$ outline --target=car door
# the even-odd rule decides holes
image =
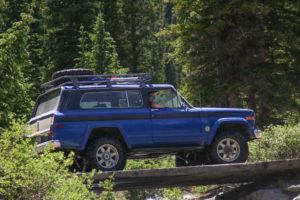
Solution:
[[[201,130],[201,122],[198,110],[188,107],[183,107],[183,100],[171,87],[166,89],[162,89],[155,91],[149,91],[148,94],[154,93],[155,99],[153,100],[153,104],[150,109],[151,117],[151,125],[153,133],[153,142],[155,146],[171,147],[174,146],[198,146],[202,143]],[[167,106],[167,108],[154,108],[155,105],[163,105]],[[161,107],[163,106],[156,106]]]

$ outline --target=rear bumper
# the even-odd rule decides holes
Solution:
[[[49,140],[49,141],[38,144],[35,149],[36,149],[38,153],[39,153],[43,152],[46,147],[55,148],[55,149],[57,148],[61,148],[61,144],[59,140]]]
[[[258,139],[262,137],[262,131],[257,129],[255,129],[253,133],[253,136],[252,134],[250,139],[252,140],[255,139]]]

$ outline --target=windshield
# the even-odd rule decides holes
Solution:
[[[38,102],[34,116],[37,116],[43,114],[52,110],[56,109],[58,103],[59,95],[60,97],[60,92],[61,90],[59,89],[45,95],[44,95],[40,98],[39,98]]]

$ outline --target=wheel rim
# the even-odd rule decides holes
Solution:
[[[239,157],[240,153],[240,146],[236,140],[229,138],[225,138],[218,143],[217,148],[217,153],[220,159],[221,159],[226,162],[231,162],[235,160]]]
[[[102,144],[98,149],[96,155],[97,160],[100,166],[107,169],[112,168],[116,166],[119,160],[119,154],[117,149],[113,145],[107,144]]]

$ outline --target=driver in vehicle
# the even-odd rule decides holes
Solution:
[[[167,105],[163,105],[154,103],[155,97],[155,91],[151,91],[153,92],[149,92],[148,95],[148,99],[151,107],[154,108],[167,108],[168,106]]]

